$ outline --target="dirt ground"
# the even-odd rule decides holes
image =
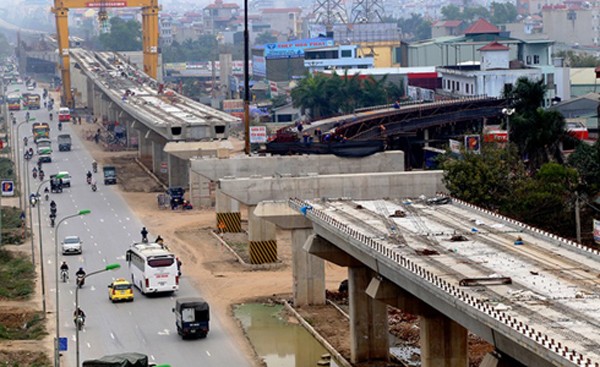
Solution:
[[[259,270],[239,263],[212,233],[217,220],[213,209],[197,209],[186,211],[158,210],[156,195],[163,190],[135,161],[136,153],[103,151],[102,146],[86,139],[97,125],[84,123],[73,128],[83,138],[84,143],[102,168],[105,163],[117,166],[120,183],[117,189],[153,236],[161,235],[169,247],[182,259],[182,274],[209,299],[213,312],[219,312],[226,331],[255,362],[255,366],[262,365],[232,314],[232,305],[253,300],[290,300],[292,284],[290,234],[284,231],[278,231],[278,256],[281,261],[278,265]],[[310,323],[321,334],[346,358],[350,359],[349,321],[331,306],[303,307],[298,310]],[[44,349],[51,357],[52,343],[52,325],[48,325],[49,336],[42,342],[20,342],[0,343],[0,363],[10,361],[18,355],[22,365],[30,366],[37,356],[26,357],[25,351],[33,350],[31,345],[44,344]],[[393,309],[390,313],[391,331],[405,340],[398,343],[409,345],[418,345],[418,326],[416,318]],[[326,285],[330,296],[343,304],[348,301],[337,293],[339,283],[347,277],[347,270],[326,262]],[[474,360],[478,360],[489,348],[488,344],[471,340],[469,344],[474,344]],[[245,241],[244,235],[225,234],[224,239],[234,242]],[[39,311],[41,302],[38,297],[29,304],[37,304]],[[3,351],[12,351],[18,352],[5,358]],[[5,309],[0,301],[0,313]]]

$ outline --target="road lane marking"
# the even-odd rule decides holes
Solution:
[[[113,333],[111,331],[110,335],[111,339],[115,340],[116,339]]]
[[[211,355],[209,351],[207,349],[206,353],[210,358],[211,356]]]
[[[159,331],[158,334],[159,335],[170,335],[170,331],[167,329],[163,329],[163,331]]]

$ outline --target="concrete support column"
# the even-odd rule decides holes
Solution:
[[[305,250],[304,246],[307,241],[313,241],[309,238],[313,232],[312,228],[303,228],[301,229],[292,229],[292,259],[293,281],[293,294],[295,306],[312,305],[321,305],[325,304],[325,278],[324,261],[316,256],[312,255]]]
[[[425,307],[420,316],[421,365],[424,367],[468,367],[468,331],[464,327],[430,307]]]
[[[249,249],[249,254],[251,259],[251,263],[256,264],[272,263],[277,261],[276,225],[270,222],[256,216],[254,213],[256,206],[248,206],[248,227]]]
[[[220,232],[242,232],[240,208],[239,202],[224,194],[217,188],[215,193],[216,199],[215,205],[217,228]]]
[[[372,276],[370,269],[363,267],[351,267],[348,269],[349,299],[350,312],[351,352],[351,362],[354,363],[377,360],[389,360],[389,354],[387,307],[385,303],[373,299],[365,292],[371,280]]]
[[[424,146],[428,147],[429,145],[429,129],[425,129],[423,130],[424,138],[424,142],[425,140]]]
[[[140,161],[147,167],[152,167],[152,146],[151,141],[146,138],[146,130],[140,129],[138,134],[139,144],[139,149],[138,147]]]

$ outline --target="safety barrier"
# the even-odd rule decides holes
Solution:
[[[273,240],[274,241],[250,241],[249,246],[249,253],[250,259],[252,264],[260,264],[273,263],[277,261],[277,242]]]
[[[241,221],[241,216],[240,212],[217,212],[216,214],[217,226],[217,230],[221,233],[237,233],[242,232]]]

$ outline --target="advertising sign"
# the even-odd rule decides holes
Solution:
[[[252,75],[255,77],[266,77],[266,66],[265,57],[261,56],[252,55]]]
[[[90,8],[111,7],[126,7],[128,2],[124,1],[96,1],[94,2],[90,2],[86,3],[86,7]]]
[[[459,141],[451,139],[449,139],[449,147],[452,153],[460,154],[461,144]]]
[[[250,129],[250,143],[266,143],[267,141],[267,136],[266,127],[264,126],[251,126]]]
[[[276,43],[265,44],[265,53],[264,55],[266,59],[297,58],[304,58],[304,50],[308,48],[325,47],[334,46],[334,42],[333,39],[325,38],[315,38],[311,39],[307,39]]]
[[[465,141],[464,142],[466,151],[475,153],[479,153],[480,151],[480,136],[478,135],[468,135],[464,137]]]
[[[12,181],[7,181],[1,181],[2,195],[3,196],[14,196],[14,182]]]
[[[223,100],[223,111],[228,113],[235,112],[243,112],[244,110],[244,103],[243,99],[230,99],[228,100]]]
[[[600,220],[593,219],[593,234],[594,242],[599,245],[600,245]]]

